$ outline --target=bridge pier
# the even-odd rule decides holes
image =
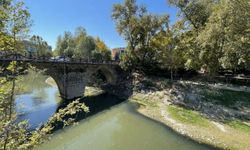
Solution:
[[[64,99],[69,99],[69,100],[81,97],[84,95],[85,87],[87,84],[88,80],[88,76],[86,72],[68,72],[64,73],[62,72],[58,72],[55,74],[50,74],[57,84],[60,94],[60,96]]]

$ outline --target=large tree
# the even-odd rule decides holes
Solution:
[[[186,51],[184,56],[186,60],[186,67],[195,69],[204,68],[208,73],[212,75],[218,72],[219,69],[229,69],[233,70],[240,69],[245,69],[249,68],[249,41],[249,28],[250,24],[249,19],[249,9],[250,5],[249,0],[219,0],[221,1],[213,0],[179,0],[175,1],[173,0],[169,0],[170,3],[178,7],[180,10],[181,17],[180,20],[184,24],[184,28],[182,30],[183,34],[182,35],[181,46],[185,47]]]
[[[128,50],[122,60],[128,61],[132,63],[123,62],[124,64],[128,64],[133,66],[133,68],[142,69],[148,68],[154,66],[155,63],[157,63],[155,56],[155,52],[153,48],[152,48],[150,44],[152,39],[168,22],[168,16],[161,16],[153,15],[147,12],[147,9],[143,6],[139,6],[136,4],[136,0],[125,0],[124,4],[118,4],[114,5],[113,10],[112,16],[115,22],[116,22],[116,26],[118,33],[124,37],[128,44],[127,50]]]
[[[218,68],[229,69],[233,70],[245,68],[249,68],[250,48],[250,42],[249,44],[250,36],[250,5],[249,0],[221,0],[213,7],[213,11],[206,25],[199,35],[197,39],[198,43],[202,46],[201,59],[206,60],[210,67],[208,68]],[[211,61],[216,62],[220,65],[215,66]]]
[[[176,6],[180,11],[181,12],[180,15],[181,16],[183,20],[181,21],[187,22],[187,24],[189,27],[189,29],[192,28],[196,30],[199,30],[203,28],[208,20],[209,16],[210,16],[213,4],[217,1],[215,0],[168,0],[168,2],[172,5]]]
[[[159,32],[157,34],[153,39],[152,42],[152,46],[153,48],[154,46],[157,57],[158,62],[159,60],[159,67],[164,69],[166,68],[171,71],[170,72],[171,80],[173,80],[173,72],[179,69],[184,67],[183,54],[183,50],[181,46],[180,39],[180,35],[176,29],[178,26],[174,25],[176,26],[170,27],[168,26]]]

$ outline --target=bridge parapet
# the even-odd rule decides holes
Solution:
[[[108,65],[119,65],[119,61],[112,61],[114,60],[109,61],[101,60],[97,60],[93,59],[89,60],[79,58],[79,59],[74,58],[62,59],[56,59],[52,57],[28,57],[23,55],[15,54],[16,55],[11,54],[9,55],[0,55],[0,62],[9,62],[14,61],[30,63],[49,63],[66,64],[80,64],[78,65],[84,64],[103,65],[101,64]]]

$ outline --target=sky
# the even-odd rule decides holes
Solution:
[[[114,22],[111,17],[113,4],[119,3],[123,3],[123,0],[24,0],[26,6],[31,14],[31,18],[33,22],[30,35],[38,35],[42,37],[54,49],[56,45],[56,41],[58,36],[63,34],[65,30],[66,31],[70,31],[73,33],[76,28],[80,26],[85,28],[88,34],[95,37],[100,37],[106,44],[109,48],[124,47],[126,46],[126,42],[124,40],[116,31],[116,27]],[[166,14],[170,14],[170,22],[175,22],[177,9],[169,6],[168,5],[166,0],[137,0],[137,4],[143,4],[147,7],[149,12],[159,15]]]

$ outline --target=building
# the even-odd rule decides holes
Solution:
[[[125,48],[123,47],[119,47],[121,48],[116,48],[112,49],[112,55],[111,53],[112,57],[112,60],[119,60],[120,59],[120,55],[124,53],[125,52]]]

